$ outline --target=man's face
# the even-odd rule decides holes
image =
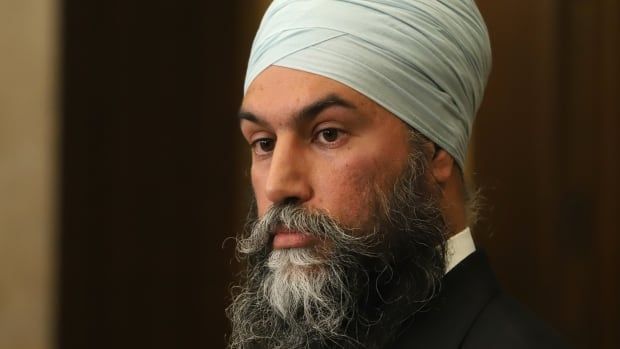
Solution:
[[[434,191],[425,177],[426,157],[421,149],[428,145],[423,138],[417,137],[397,118],[361,94],[333,80],[286,68],[270,67],[256,78],[248,90],[241,109],[241,130],[253,151],[251,177],[256,200],[256,210],[251,212],[247,231],[239,236],[237,249],[246,262],[245,279],[228,312],[233,324],[231,348],[305,348],[317,343],[331,347],[357,347],[358,341],[377,344],[368,347],[382,347],[402,322],[401,309],[417,310],[432,295],[443,272],[444,261],[445,225]],[[381,319],[381,328],[371,329]]]
[[[287,201],[291,201],[309,210],[320,209],[346,226],[364,228],[371,223],[372,215],[370,202],[375,189],[388,190],[405,168],[410,151],[409,130],[404,123],[363,95],[348,87],[333,80],[313,74],[287,68],[272,66],[259,75],[249,88],[242,105],[241,131],[252,148],[252,159],[251,178],[257,204],[258,216],[263,216],[272,205]],[[314,240],[286,232],[275,232],[274,248],[303,247],[314,244]]]

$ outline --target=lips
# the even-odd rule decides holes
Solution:
[[[314,237],[297,231],[285,230],[279,230],[274,234],[273,243],[273,248],[276,249],[297,248],[301,248],[310,246],[316,243],[317,239]]]

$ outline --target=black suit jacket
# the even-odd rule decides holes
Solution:
[[[410,349],[414,348],[429,349],[484,349],[567,348],[563,341],[549,328],[513,299],[502,292],[484,254],[477,250],[461,262],[444,277],[441,292],[429,306],[429,310],[420,312],[408,323],[404,325],[391,349]]]

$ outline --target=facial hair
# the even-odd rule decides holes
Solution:
[[[424,176],[427,166],[423,153],[411,154],[405,170],[388,194],[376,187],[369,203],[372,220],[364,227],[347,227],[321,210],[309,210],[291,201],[274,205],[261,218],[257,218],[255,205],[251,208],[245,232],[238,238],[237,251],[239,257],[245,264],[241,285],[235,288],[236,295],[226,312],[233,323],[229,348],[381,348],[388,344],[403,323],[417,312],[438,292],[445,265],[446,225],[437,201],[437,191],[429,185]],[[320,242],[313,247],[273,250],[271,246],[274,231],[279,228],[302,232],[316,237]]]

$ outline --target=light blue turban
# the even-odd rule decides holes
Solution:
[[[345,84],[363,94],[391,112],[451,154],[463,169],[473,122],[482,99],[491,65],[491,51],[487,29],[474,0],[274,0],[265,14],[253,44],[244,86],[245,93],[253,80],[270,65],[287,67],[321,75]]]

